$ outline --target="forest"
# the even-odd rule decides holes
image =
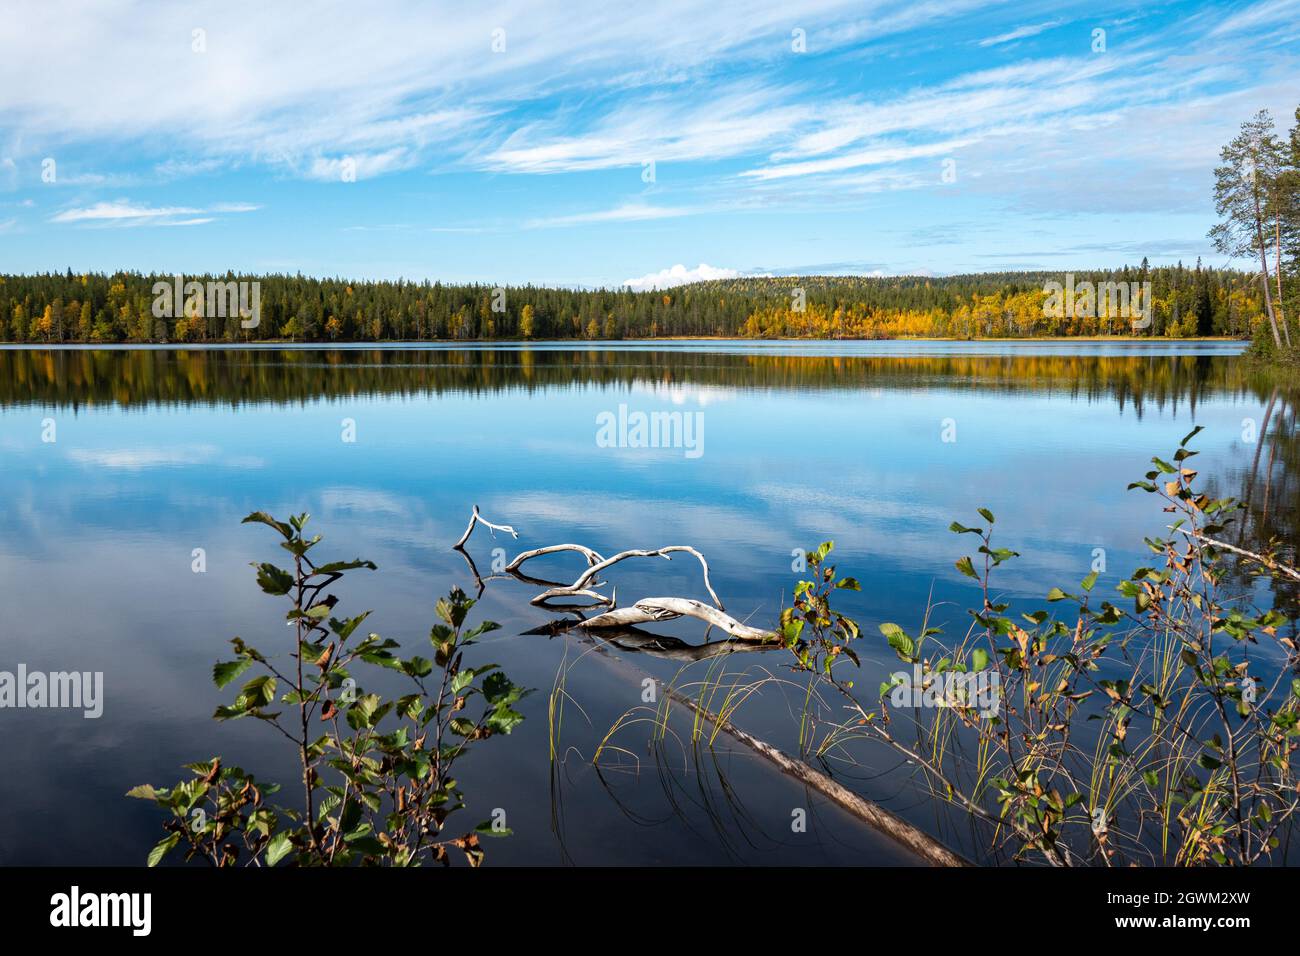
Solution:
[[[750,277],[709,281],[658,291],[443,284],[438,282],[362,281],[294,275],[186,275],[186,284],[257,283],[257,325],[247,329],[235,309],[213,309],[209,296],[186,291],[176,308],[157,291],[175,284],[173,276],[140,273],[0,275],[0,341],[23,343],[229,343],[249,341],[333,342],[650,339],[680,337],[815,338],[876,339],[926,337],[967,339],[1061,336],[1141,335],[1151,337],[1252,336],[1266,320],[1258,276],[1235,270],[1183,265],[1151,267],[1144,258],[1141,264],[1108,271],[983,273],[970,275],[881,277],[835,276]],[[1094,308],[1069,310],[1057,317],[1047,305],[1049,283],[1065,283],[1069,274],[1075,283],[1150,284],[1150,324],[1138,329],[1101,296]]]

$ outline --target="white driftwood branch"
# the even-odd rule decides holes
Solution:
[[[616,595],[608,597],[593,590],[587,589],[574,590],[566,587],[548,591],[531,599],[530,604],[550,610],[571,611],[588,610],[600,607],[613,608],[616,602]],[[593,601],[589,604],[555,604],[549,603],[555,598],[587,597]]]
[[[617,563],[630,558],[645,557],[660,557],[671,561],[670,553],[690,553],[700,561],[705,586],[718,610],[723,610],[724,606],[711,585],[708,565],[702,554],[692,547],[677,545],[650,550],[634,549],[625,551],[593,564],[568,587],[554,588],[535,598],[532,603],[539,605],[548,600],[580,592],[585,588],[602,572]]]
[[[738,639],[757,641],[772,641],[778,639],[775,633],[746,625],[720,610],[697,600],[673,597],[650,597],[641,600],[630,606],[611,610],[575,624],[579,628],[625,627],[640,624],[673,620],[686,616],[702,620]]]
[[[585,555],[589,565],[596,565],[604,560],[603,556],[591,549],[581,545],[565,543],[538,548],[522,552],[518,555],[506,566],[505,571],[510,572],[516,571],[525,562],[533,558],[548,554],[566,551],[575,551]]]
[[[509,534],[517,540],[518,534],[513,527],[506,525],[498,525],[488,521],[482,517],[478,506],[474,504],[470,520],[464,533],[453,547],[457,549],[461,548],[470,536],[476,524],[481,523],[494,532],[498,530]]]
[[[518,569],[527,561],[544,555],[572,551],[585,556],[588,566],[571,585],[555,585],[531,599],[531,605],[557,610],[581,611],[604,607],[610,610],[575,625],[588,628],[627,627],[649,622],[672,620],[685,616],[702,620],[736,638],[751,641],[771,641],[776,639],[775,633],[746,625],[725,613],[724,605],[711,585],[709,565],[701,552],[691,546],[675,545],[654,549],[630,549],[606,558],[594,550],[582,545],[566,543],[526,550],[517,555],[505,567],[505,573],[527,580]],[[700,563],[705,588],[714,603],[713,607],[692,599],[671,597],[647,598],[628,608],[617,609],[617,590],[607,597],[596,590],[605,583],[598,580],[601,573],[619,562],[632,558],[657,557],[669,560],[674,552],[693,555]],[[494,524],[483,518],[475,504],[467,529],[454,547],[461,550],[478,523],[519,537],[512,527]],[[568,598],[587,598],[593,603],[557,605],[551,602]]]

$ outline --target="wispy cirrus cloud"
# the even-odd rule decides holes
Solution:
[[[673,218],[691,214],[699,210],[681,207],[663,207],[641,202],[631,202],[609,209],[530,220],[526,225],[530,228],[544,228],[606,223],[631,222]]]
[[[13,210],[9,231],[60,230],[67,256],[116,268],[112,246],[93,227],[197,225],[248,210],[214,201],[213,192],[272,207],[233,250],[217,228],[131,237],[153,258],[241,258],[245,268],[503,279],[608,284],[674,262],[724,262],[742,269],[761,262],[882,261],[888,269],[953,271],[952,262],[894,258],[912,232],[954,220],[1004,224],[952,256],[1020,249],[1031,229],[1052,218],[1057,235],[1076,237],[1107,214],[1151,235],[1200,239],[1214,215],[1206,179],[1220,145],[1260,106],[1290,120],[1300,68],[1300,0],[1249,0],[1226,10],[1206,0],[1130,12],[1074,1],[1016,4],[953,0],[660,0],[654,4],[611,6],[601,0],[497,0],[478,6],[377,0],[360,14],[352,0],[313,0],[308,7],[233,0],[161,5],[135,0],[96,5],[49,0],[9,9],[0,39],[0,192],[42,194],[41,161],[57,157],[60,180],[37,214]],[[43,267],[52,243],[36,241],[18,253],[26,266]],[[538,243],[535,229],[565,229],[564,243]],[[841,220],[870,214],[870,236]],[[359,183],[332,195],[322,202],[325,185]],[[1098,26],[1108,31],[1104,48],[1091,42]]]
[[[1013,42],[1035,36],[1061,25],[1065,20],[1057,19],[1048,22],[1018,27],[1010,31],[995,36],[987,37],[977,42],[980,47],[989,47]]]
[[[165,226],[196,225],[214,221],[214,217],[204,213],[243,213],[258,210],[258,205],[247,203],[218,203],[207,209],[196,207],[164,206],[158,207],[134,203],[124,199],[115,201],[101,201],[88,206],[68,208],[50,218],[50,222],[64,224],[72,223],[110,225],[140,226],[144,225]]]
[[[137,0],[87,7],[72,0],[49,0],[6,11],[8,28],[0,36],[0,123],[29,149],[46,150],[85,142],[183,144],[187,156],[158,156],[158,175],[210,171],[212,162],[274,164],[306,178],[328,177],[346,154],[364,158],[374,176],[472,155],[492,155],[502,168],[545,170],[550,163],[543,145],[500,144],[502,125],[489,126],[523,106],[570,92],[580,99],[595,92],[671,89],[730,63],[751,65],[788,57],[793,17],[824,54],[852,42],[841,26],[875,16],[879,33],[940,19],[953,5],[940,3],[887,27],[890,18],[916,6],[903,0],[810,0],[795,15],[786,0],[701,5],[683,0],[615,9],[598,0],[551,3],[530,0],[473,7],[392,0],[367,6],[364,29],[357,29],[358,9],[350,0],[319,0],[308,10],[250,0],[224,0],[160,6]],[[591,163],[608,162],[609,153],[588,142]],[[746,131],[734,125],[720,136],[748,143]],[[56,45],[61,69],[48,71],[47,52]],[[509,123],[516,131],[534,127],[532,121]],[[690,23],[690,30],[664,29],[673,23]],[[684,143],[701,138],[699,130],[681,138]],[[699,155],[687,146],[680,155]]]
[[[1300,0],[1264,0],[1235,11],[1232,15],[1225,18],[1210,30],[1210,36],[1223,36],[1244,31],[1281,27],[1293,36],[1300,21]]]
[[[559,173],[676,162],[708,161],[743,155],[781,142],[813,116],[813,106],[807,95],[796,89],[749,85],[710,90],[707,95],[690,96],[688,91],[672,90],[641,100],[620,103],[588,129],[575,133],[562,119],[528,124],[510,134],[504,142],[480,161],[489,170],[518,173]]]
[[[973,143],[974,139],[958,139],[918,145],[876,145],[827,158],[771,166],[745,171],[742,176],[760,180],[767,180],[842,171],[861,167],[903,163],[909,160],[946,155]]]

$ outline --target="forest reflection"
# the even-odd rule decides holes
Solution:
[[[1062,355],[1058,354],[881,356],[759,354],[587,348],[558,350],[502,349],[442,350],[378,348],[374,349],[191,349],[108,350],[94,349],[0,349],[0,404],[49,406],[285,403],[361,397],[521,391],[528,392],[558,387],[650,386],[817,390],[926,387],[1037,392],[1095,400],[1113,400],[1140,413],[1145,406],[1196,402],[1207,394],[1238,394],[1267,402],[1277,382],[1230,355]],[[1293,415],[1292,391],[1278,388],[1275,425]]]
[[[779,391],[844,390],[846,409],[851,415],[856,392],[942,389],[953,392],[1041,394],[1089,402],[1111,402],[1140,419],[1147,409],[1192,409],[1208,398],[1238,398],[1264,407],[1262,419],[1242,422],[1259,435],[1253,455],[1230,475],[1216,477],[1217,493],[1240,499],[1246,515],[1233,532],[1238,546],[1275,547],[1279,557],[1294,565],[1300,538],[1300,452],[1296,416],[1300,388],[1231,355],[1108,354],[910,355],[904,356],[743,354],[663,348],[467,349],[390,349],[0,349],[0,408],[35,407],[46,408],[192,406],[232,407],[350,400],[361,397],[408,397],[521,392],[521,396],[555,389],[711,389]],[[1300,588],[1285,582],[1274,584],[1283,607],[1300,609]]]

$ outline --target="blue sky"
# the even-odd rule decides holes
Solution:
[[[1210,247],[1212,172],[1218,149],[1255,110],[1268,107],[1286,128],[1300,102],[1300,0],[1132,5],[1098,3],[818,2],[312,3],[70,3],[8,4],[0,37],[0,271],[87,270],[297,272],[365,278],[652,287],[700,276],[748,274],[931,274],[1025,268],[1064,269],[1179,260],[1225,263]]]

